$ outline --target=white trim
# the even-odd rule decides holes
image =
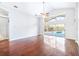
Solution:
[[[78,44],[79,47],[79,43],[77,39],[75,42]]]
[[[8,18],[8,16],[2,15],[0,13],[0,17],[7,18]]]
[[[32,35],[27,37],[27,36],[22,37],[12,38],[13,39],[9,38],[9,41],[19,40],[20,39],[27,38],[35,36],[38,36],[38,34],[34,35]]]

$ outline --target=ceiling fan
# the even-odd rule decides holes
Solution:
[[[48,15],[51,14],[47,11],[46,11],[45,7],[46,9],[46,5],[44,4],[46,4],[43,0],[42,5],[43,3],[43,11],[44,12],[40,13],[43,18],[45,22],[47,22],[52,19],[52,16]]]
[[[43,11],[44,12],[40,13],[43,17],[44,18],[48,17],[49,16],[49,12],[46,12],[45,8],[46,6],[45,7],[45,2],[44,1],[42,2],[43,6]]]

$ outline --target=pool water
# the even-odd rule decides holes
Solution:
[[[45,32],[45,35],[48,35],[60,37],[64,37],[64,31],[60,32]]]

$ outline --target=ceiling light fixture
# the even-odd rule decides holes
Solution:
[[[44,1],[42,2],[43,6],[43,11],[44,12],[40,13],[43,17],[44,18],[48,17],[48,14],[50,13],[46,12],[45,6],[45,2]]]

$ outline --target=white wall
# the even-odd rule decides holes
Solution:
[[[75,15],[75,9],[73,8],[69,8],[65,9],[56,9],[50,12],[51,14],[49,15],[55,16],[59,15],[63,15],[64,13],[65,17],[65,20],[62,22],[65,26],[65,38],[70,39],[77,39],[77,32],[75,31],[77,31],[76,27],[76,23],[75,20],[76,22]],[[61,23],[60,21],[59,23]]]
[[[37,15],[37,17],[36,15],[37,21],[38,25],[37,23],[38,27],[37,26],[38,29],[38,35],[43,35],[44,29],[44,21],[41,15]]]
[[[69,39],[75,39],[76,41],[77,37],[77,31],[76,33],[77,29],[76,26],[77,28],[76,23],[75,14],[75,10],[73,9],[69,9],[71,10],[67,10],[66,14],[65,23],[64,21],[65,27],[65,37]]]
[[[10,21],[9,26],[9,36],[11,41],[14,40],[18,39],[25,38],[33,36],[36,36],[37,34],[37,19],[35,19],[35,17],[28,14],[23,13],[15,9],[11,9],[9,12],[9,17]]]
[[[78,10],[78,14],[77,12],[78,18],[78,38],[77,42],[79,46],[79,2],[77,6]]]

